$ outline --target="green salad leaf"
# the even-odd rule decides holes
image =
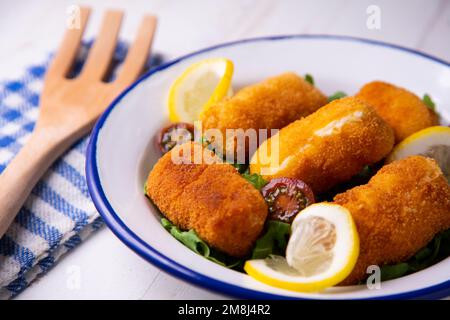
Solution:
[[[287,241],[290,234],[290,224],[278,221],[268,221],[265,234],[256,241],[256,244],[252,252],[252,259],[263,259],[273,254],[278,255],[284,256],[287,244]]]
[[[186,231],[181,230],[167,219],[162,217],[161,222],[162,226],[175,238],[187,247],[198,254],[220,265],[230,268],[237,268],[243,266],[243,260],[230,257],[209,247],[209,245],[201,239],[193,229]]]
[[[328,98],[328,102],[332,102],[331,101],[339,99],[347,96],[347,94],[345,92],[341,91],[336,91],[336,92],[329,96]]]
[[[431,96],[427,94],[424,94],[423,98],[422,99],[422,100],[427,107],[432,110],[435,111],[435,104],[431,98]]]
[[[391,265],[386,265],[381,267],[381,281],[385,281],[401,277],[405,275],[408,271],[409,267],[408,263],[397,263],[399,264]]]
[[[412,258],[405,262],[396,264],[387,265],[381,266],[381,279],[382,281],[394,279],[409,274],[422,270],[436,263],[449,256],[450,256],[450,228],[448,230],[438,233],[428,245],[417,252]]]
[[[310,74],[306,74],[304,78],[305,80],[306,81],[312,85],[314,86],[314,79],[312,75]]]
[[[182,231],[165,218],[161,218],[161,223],[165,229],[171,233],[171,235],[181,242],[187,247],[198,254],[205,256],[209,256],[210,252],[209,246],[202,240],[198,236],[194,230],[192,229],[188,231]]]
[[[255,188],[259,190],[263,187],[268,183],[262,176],[256,173],[250,174],[246,172],[244,172],[243,174],[242,172],[242,177],[252,184]]]
[[[240,174],[242,174],[246,172],[248,168],[248,165],[247,164],[231,163],[236,169]]]
[[[362,184],[363,184],[367,183],[370,179],[376,172],[376,165],[365,165],[361,171],[352,178],[358,181],[356,182]]]

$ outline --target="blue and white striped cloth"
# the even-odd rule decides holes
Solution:
[[[88,136],[77,143],[56,162],[38,183],[8,231],[0,241],[0,299],[7,299],[14,296],[23,290],[39,275],[47,272],[62,255],[76,246],[94,231],[102,226],[102,221],[90,199],[85,178],[85,151],[88,141]],[[20,79],[0,82],[0,172],[2,172],[9,162],[20,149],[31,133],[38,115],[39,94],[43,85],[43,79],[49,61],[26,68],[24,75]],[[92,41],[84,45],[75,67],[75,74],[79,71]],[[121,42],[117,48],[114,61],[120,64],[126,53],[126,45]],[[149,63],[154,65],[160,63],[160,57],[156,56]]]

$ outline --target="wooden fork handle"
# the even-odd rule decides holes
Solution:
[[[72,139],[64,138],[54,132],[47,130],[39,130],[35,129],[28,141],[12,161],[7,166],[0,176],[0,238],[2,238],[29,195],[32,189],[54,161],[73,143]]]

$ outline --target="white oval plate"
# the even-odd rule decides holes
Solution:
[[[293,71],[301,75],[308,73],[313,75],[317,86],[327,94],[340,90],[353,95],[363,84],[376,79],[384,80],[407,88],[421,96],[424,92],[430,94],[438,106],[438,110],[447,122],[450,118],[450,65],[446,62],[415,51],[379,42],[346,37],[297,35],[251,39],[220,45],[196,52],[166,64],[146,74],[118,97],[102,116],[94,128],[87,154],[87,176],[90,193],[97,208],[112,231],[133,250],[150,262],[175,276],[201,286],[234,296],[249,298],[309,298],[332,299],[395,298],[439,298],[450,294],[450,257],[443,261],[423,271],[391,281],[383,282],[380,289],[370,290],[365,285],[332,288],[320,293],[307,294],[288,291],[265,285],[244,274],[220,266],[192,252],[171,236],[161,225],[158,210],[143,196],[143,186],[147,175],[159,156],[153,144],[154,135],[168,120],[166,109],[166,96],[172,82],[190,64],[209,57],[226,57],[234,61],[235,69],[233,85],[235,89],[287,71]]]

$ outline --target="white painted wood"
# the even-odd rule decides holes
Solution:
[[[153,49],[162,53],[169,59],[217,43],[255,36],[292,33],[321,33],[350,35],[386,41],[417,49],[450,61],[450,1],[404,0],[397,1],[381,0],[376,1],[366,0],[321,0],[317,1],[297,0],[229,0],[225,1],[203,0],[184,1],[180,0],[135,0],[131,1],[107,0],[85,0],[82,4],[89,4],[94,10],[87,32],[87,37],[93,36],[98,29],[102,12],[107,8],[122,8],[127,12],[121,32],[121,38],[132,40],[143,12],[156,13],[160,19]],[[21,294],[17,299],[161,299],[216,299],[224,296],[198,288],[167,275],[143,260],[121,243],[107,228],[104,228],[66,256],[47,274]],[[40,61],[57,46],[63,33],[67,6],[77,4],[78,0],[62,0],[58,1],[44,0],[36,1],[17,0],[13,1],[0,1],[0,42],[2,46],[0,53],[0,80],[17,77],[26,65]],[[366,26],[366,6],[376,3],[381,8],[381,30],[369,30]],[[81,273],[80,287],[73,288],[71,280],[74,270]]]
[[[426,52],[430,52],[449,61],[450,59],[450,1],[446,0],[441,0],[432,20],[429,24],[427,31],[423,32],[422,38],[418,41],[417,48]]]

